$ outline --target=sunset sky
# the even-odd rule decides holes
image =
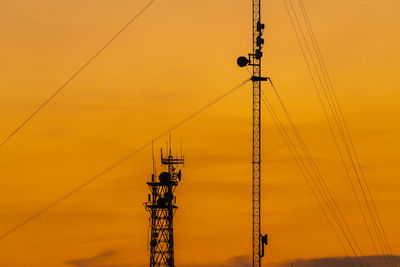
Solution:
[[[156,0],[152,6],[120,36],[28,124],[0,149],[0,234],[139,147],[248,77],[248,72],[236,66],[236,58],[251,51],[251,0]],[[399,75],[400,49],[400,2],[393,0],[304,0],[365,171],[394,254],[400,254],[400,140],[400,79]],[[186,162],[181,183],[176,192],[178,208],[175,219],[175,254],[177,266],[240,266],[251,253],[251,83],[248,84],[172,133],[173,149],[179,153],[181,137]],[[0,141],[4,140],[12,131],[141,9],[149,0],[18,0],[0,0]],[[11,267],[107,267],[148,266],[149,253],[147,249],[148,215],[143,206],[148,194],[147,182],[153,170],[150,147],[108,174],[0,242],[0,266]],[[264,1],[262,11],[266,25],[263,70],[273,80],[361,245],[365,255],[374,255],[373,250],[308,73],[282,0]],[[262,230],[271,236],[263,266],[272,266],[295,259],[310,259],[345,256],[268,114],[262,111]],[[155,144],[157,160],[167,141],[166,137]]]

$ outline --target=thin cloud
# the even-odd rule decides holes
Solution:
[[[343,257],[328,257],[324,258],[308,259],[306,260],[302,259],[298,259],[279,263],[275,263],[265,264],[266,266],[271,267],[290,267],[292,262],[294,267],[317,267],[321,266],[326,267],[354,267],[349,258]],[[221,264],[212,264],[190,265],[186,265],[181,267],[248,267],[252,266],[251,260],[250,256],[246,255],[240,255],[242,256],[237,256],[230,259],[225,263]],[[382,260],[384,260],[382,256],[367,256],[359,258],[364,262],[368,264],[368,266],[382,266]],[[400,256],[392,256],[396,264],[400,264]]]
[[[319,266],[330,267],[350,267],[354,266],[349,258],[343,257],[332,257],[330,258],[322,258],[305,260],[299,259],[291,261],[286,262],[278,265],[280,267],[284,267],[291,266],[292,262],[294,267],[315,267]],[[360,260],[369,265],[367,266],[381,266],[384,260],[382,256],[367,256],[363,257],[360,257]],[[400,264],[400,256],[393,256],[394,261],[396,264]],[[353,261],[355,260],[353,257]]]
[[[250,256],[246,255],[241,255],[230,258],[226,263],[222,264],[211,264],[191,265],[185,265],[181,267],[248,267],[252,266],[252,264],[250,260]]]
[[[88,258],[76,259],[71,260],[67,262],[66,263],[66,264],[77,267],[128,267],[130,266],[124,265],[118,265],[114,263],[111,263],[111,262],[113,258],[116,254],[116,252],[112,250],[108,250],[108,251],[103,252],[93,257]]]
[[[303,259],[299,259],[283,262],[282,263],[266,264],[266,266],[283,267],[290,267],[292,262],[294,267],[316,267],[320,266],[329,267],[352,267],[354,266],[349,258],[343,257],[327,257],[329,258]],[[112,250],[109,250],[101,253],[93,257],[88,258],[69,260],[66,264],[77,267],[132,267],[132,266],[116,264],[114,256],[118,253]],[[251,258],[249,255],[240,255],[230,258],[226,263],[219,263],[183,265],[182,267],[252,267]],[[368,264],[368,266],[382,266],[383,256],[366,256],[360,258],[363,262]],[[394,261],[396,264],[400,264],[400,256],[393,256]]]

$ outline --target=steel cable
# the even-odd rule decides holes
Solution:
[[[285,0],[285,5],[292,23],[292,25],[295,31],[298,42],[301,49],[309,71],[315,87],[329,125],[330,126],[330,130],[334,139],[344,166],[354,194],[356,198],[358,204],[365,224],[367,228],[371,241],[374,246],[375,251],[378,252],[370,229],[359,200],[354,186],[348,169],[343,157],[340,147],[335,135],[332,124],[328,115],[317,85],[312,72],[304,49],[302,45],[300,40],[299,35],[294,24],[292,16]],[[340,125],[338,121],[338,117],[334,110],[327,94],[314,60],[306,39],[302,30],[296,14],[292,4],[290,0],[289,0],[298,26],[303,38],[316,73],[321,84],[323,90],[326,97],[331,110],[333,113],[334,119],[341,135],[343,139],[344,137]],[[379,243],[381,247],[382,248],[381,242]],[[361,183],[360,185],[363,191]],[[324,77],[325,81],[327,79]],[[346,147],[347,151],[349,149]],[[352,166],[354,167],[354,162]],[[355,170],[357,175],[357,171]]]
[[[353,169],[365,200],[368,212],[372,222],[372,226],[377,234],[379,245],[385,255],[385,249],[382,245],[383,241],[377,230],[375,219],[372,215],[369,203],[366,199],[364,188],[360,180],[359,174],[352,157],[352,154],[349,148],[337,110],[335,103],[333,101],[332,94],[328,84],[326,76],[322,67],[321,60],[317,52],[314,38],[310,32],[310,25],[306,22],[309,34],[313,47],[312,47],[318,61],[320,69],[319,70],[315,62],[313,54],[311,51],[295,10],[291,0],[289,0],[293,13],[302,36],[316,74],[320,83],[322,90],[334,119],[334,122],[337,127],[347,153],[351,162],[351,165]],[[338,142],[332,126],[328,117],[327,118],[328,122],[330,125],[331,131],[341,158],[358,205],[368,232],[370,239],[378,256],[379,253],[374,240],[371,229],[370,229],[355,188],[348,169]],[[383,256],[386,263],[390,265],[385,256]],[[303,8],[302,13],[305,21],[307,21],[304,15]],[[322,74],[324,82],[322,81],[320,73]],[[320,97],[321,104],[324,105],[323,101]]]
[[[318,182],[322,189],[324,194],[326,194],[328,199],[332,206],[332,209],[337,211],[338,215],[339,221],[342,220],[345,227],[360,253],[362,256],[362,252],[356,240],[352,231],[338,205],[333,195],[325,181],[319,169],[303,139],[296,126],[293,120],[277,90],[271,80],[269,80],[274,93],[281,107],[289,122],[289,124],[297,139],[303,152],[307,159],[309,164],[313,169]]]
[[[327,201],[321,190],[317,185],[301,156],[282,123],[277,114],[274,110],[272,106],[267,97],[263,93],[262,100],[270,115],[274,123],[281,135],[284,141],[296,163],[301,173],[312,193],[322,211],[324,216],[328,222],[333,232],[344,251],[346,255],[351,261],[352,265],[355,266],[355,265],[352,259],[349,255],[345,246],[330,218],[327,213],[325,208],[313,187],[310,181],[311,180],[314,184],[317,189],[322,201],[325,201],[325,205],[327,206],[329,211],[331,212],[331,216],[335,218],[336,216],[333,212],[331,205]],[[337,219],[334,220],[337,222]]]
[[[356,161],[365,185],[368,196],[372,206],[373,210],[371,213],[375,212],[375,216],[371,216],[374,221],[376,216],[378,223],[374,223],[377,232],[382,232],[381,238],[384,243],[385,249],[390,256],[392,264],[396,267],[396,263],[394,260],[392,251],[385,231],[381,220],[374,200],[372,195],[364,172],[358,157],[358,154],[356,150],[353,142],[345,119],[332,82],[323,57],[317,40],[306,9],[302,0],[298,0],[300,5],[301,10],[306,23],[309,34],[311,38],[314,49],[316,52],[317,58],[324,77],[325,82],[327,86],[330,98],[332,102],[338,117],[338,120],[343,123],[344,133],[342,133],[342,136],[347,136],[349,141]],[[346,137],[343,137],[345,143],[347,141]],[[369,202],[365,195],[364,196],[367,203]],[[342,126],[339,124],[341,131]]]
[[[250,81],[250,79],[246,79],[246,80],[226,92],[209,103],[205,105],[199,109],[171,127],[138,148],[121,159],[115,162],[108,167],[62,196],[27,218],[0,235],[0,240],[2,240],[6,237],[13,233],[34,220],[38,217],[47,212],[65,200],[89,185],[111,171],[119,166],[131,158],[168,134],[173,131],[180,127],[195,117],[220,101],[240,88]]]
[[[346,240],[349,246],[352,250],[356,258],[359,263],[361,261],[358,254],[353,247],[353,243],[356,243],[356,247],[359,249],[357,242],[354,238],[352,232],[342,214],[333,196],[324,180],[320,171],[312,158],[310,153],[301,136],[293,122],[290,115],[278,94],[278,96],[283,110],[284,108],[285,114],[289,121],[292,129],[298,141],[311,169],[312,169],[317,181],[308,170],[306,163],[302,159],[294,144],[291,140],[289,136],[283,126],[281,126],[290,143],[294,148],[295,153],[299,157],[300,161],[304,167],[307,171],[307,173],[317,189],[320,195],[342,233]],[[279,117],[276,115],[279,124],[281,125]],[[345,229],[346,228],[350,235],[350,239]],[[266,100],[267,98],[263,91],[263,96]],[[271,105],[270,105],[274,114],[277,114],[273,110]],[[343,223],[339,220],[342,219]],[[350,240],[351,237],[354,240]],[[347,255],[347,250],[345,250],[345,251]]]
[[[314,86],[317,90],[316,91],[319,99],[322,101],[322,97],[318,89],[317,83],[315,79],[309,62],[306,55],[305,50],[300,40],[299,35],[298,33],[288,6],[286,0],[284,0],[284,3],[288,13],[291,22],[294,30],[295,31],[297,40],[302,52],[303,56],[305,59],[307,67],[308,70]],[[335,140],[336,136],[337,135],[334,135],[332,124],[330,121],[325,105],[322,105],[323,111],[330,127],[330,129],[334,137]],[[337,145],[339,143],[335,142],[336,146]],[[357,246],[359,247],[358,244],[357,242]]]
[[[314,68],[326,99],[326,100],[333,115],[334,121],[337,127],[345,148],[350,160],[359,185],[366,204],[367,210],[368,213],[372,222],[372,226],[378,238],[379,245],[384,254],[388,254],[391,255],[391,263],[383,254],[383,257],[387,264],[394,264],[393,258],[387,238],[384,241],[382,235],[379,230],[376,220],[366,195],[364,187],[360,180],[359,173],[355,164],[352,153],[349,148],[346,136],[343,129],[347,127],[346,132],[351,144],[352,144],[353,152],[356,158],[360,172],[363,172],[362,168],[360,164],[346,124],[331,81],[313,31],[303,3],[299,0],[300,5],[303,17],[306,22],[308,31],[320,69],[318,69],[311,51],[302,29],[291,0],[289,0],[293,13],[302,36]],[[296,36],[300,45],[316,89],[333,137],[341,158],[344,167],[352,188],[369,235],[377,255],[379,254],[366,218],[351,177],[335,134],[324,104],[315,81],[306,56],[301,44],[297,31],[291,18],[292,24],[296,32]],[[386,237],[382,224],[379,218],[378,219],[384,236]],[[371,193],[370,195],[371,201],[375,207],[375,214],[377,211]],[[367,188],[370,193],[365,176],[363,178]],[[322,81],[320,73],[321,71],[325,85]],[[290,18],[291,16],[287,7]],[[388,245],[389,249],[387,249],[386,244]]]
[[[123,32],[141,15],[143,14],[145,10],[149,8],[156,0],[152,0],[142,9],[126,24],[102,47],[88,60],[68,79],[51,95],[31,114],[15,129],[0,143],[0,148],[2,147],[18,132],[34,117],[54,98],[82,72],[101,52],[105,49]]]

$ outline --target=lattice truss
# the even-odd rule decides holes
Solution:
[[[150,267],[157,266],[163,266],[174,267],[174,249],[173,226],[173,220],[177,208],[176,203],[175,190],[181,179],[181,170],[177,171],[174,165],[177,164],[183,164],[183,158],[174,159],[170,153],[170,156],[166,158],[162,158],[162,164],[168,166],[168,172],[162,172],[159,176],[157,181],[155,181],[155,175],[152,176],[152,181],[147,183],[151,192],[148,197],[148,202],[145,203],[146,210],[150,213],[150,226],[151,230],[150,237]]]

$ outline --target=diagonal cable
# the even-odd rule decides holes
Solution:
[[[274,111],[271,104],[270,108],[277,119],[278,123],[282,128],[284,134],[288,140],[289,144],[293,147],[295,153],[291,153],[297,155],[301,164],[304,168],[310,179],[316,187],[318,192],[342,233],[353,252],[358,262],[362,261],[358,258],[358,254],[355,249],[359,250],[362,257],[362,253],[352,232],[341,211],[338,206],[336,201],[323,178],[321,173],[310,153],[302,137],[298,131],[287,109],[272,83],[269,79],[272,86],[276,92],[275,92],[281,106],[284,111],[286,116],[290,123],[290,125],[300,145],[301,149],[306,157],[306,161],[303,160],[298,150],[280,121],[279,117]],[[268,104],[267,96],[262,92],[262,93]],[[307,162],[310,169],[311,168],[312,172],[307,169]],[[310,187],[311,186],[307,180],[306,180]],[[355,247],[352,246],[354,241]],[[327,218],[330,224],[329,219]]]
[[[312,193],[322,211],[323,214],[329,224],[339,243],[345,252],[346,256],[354,267],[356,266],[353,260],[349,255],[345,246],[344,245],[342,240],[327,212],[327,209],[336,222],[354,254],[356,254],[349,239],[347,238],[343,228],[336,214],[326,196],[316,182],[310,171],[295,145],[293,141],[288,133],[279,117],[265,94],[263,93],[261,98],[267,110],[274,122],[275,126],[276,126],[298,167],[301,173]],[[326,209],[323,204],[327,205]],[[316,190],[314,189],[313,184],[314,184]],[[320,197],[319,199],[318,194]]]
[[[333,122],[337,127],[344,146],[348,156],[351,161],[351,165],[361,190],[366,206],[366,208],[372,223],[372,227],[378,238],[378,243],[384,254],[382,255],[387,264],[396,266],[395,265],[390,246],[388,241],[371,194],[362,168],[359,162],[357,153],[355,149],[346,123],[338,101],[322,55],[320,50],[313,30],[302,0],[298,0],[304,20],[306,24],[308,33],[312,44],[311,49],[306,39],[295,11],[291,0],[289,0],[293,13],[302,36],[315,72],[319,81],[328,106],[333,116]],[[344,160],[342,152],[332,126],[330,119],[327,115],[324,104],[315,81],[303,48],[298,37],[299,44],[301,48],[312,78],[327,119],[342,161],[344,166],[354,194],[369,235],[377,255],[379,255],[372,233],[363,210],[347,166]],[[312,50],[314,51],[318,64],[314,61]],[[360,179],[360,173],[364,181],[365,188]],[[297,38],[298,36],[293,21],[292,24],[295,30]],[[351,144],[349,147],[347,138]],[[370,200],[367,196],[368,193]],[[288,9],[289,17],[290,13]]]
[[[285,0],[285,4],[299,43],[301,49],[304,57],[306,61],[307,65],[309,71],[315,87],[329,125],[341,158],[342,162],[344,166],[354,194],[356,198],[359,207],[364,221],[368,231],[371,241],[374,246],[376,252],[377,252],[377,248],[373,239],[371,230],[368,225],[367,221],[353,183],[347,166],[344,161],[343,155],[339,145],[338,141],[334,132],[333,127],[320,93],[312,72],[304,49],[302,45],[291,15]],[[332,99],[331,93],[328,86],[327,91],[325,88],[324,83],[323,83],[312,53],[308,44],[292,4],[291,0],[288,0],[290,4],[302,37],[305,44],[310,57],[311,62],[320,83],[322,87],[323,92],[328,102],[329,107],[334,117],[334,121],[338,128],[340,135],[342,138],[346,149],[352,162],[353,168],[357,177],[364,196],[365,197],[364,189],[363,189],[359,179],[357,170],[355,168],[351,153],[349,151],[341,126],[339,117],[336,112],[335,104],[332,104],[331,97]],[[324,71],[320,70],[325,81],[327,84]],[[367,207],[370,214],[371,215],[370,207],[367,202]],[[313,36],[309,38],[311,38],[314,46],[314,42]],[[318,61],[321,65],[320,59],[317,54]],[[382,244],[383,243],[379,242],[379,244],[382,249]],[[376,226],[373,224],[374,230],[376,230]],[[378,241],[382,241],[380,239],[378,235]],[[375,218],[372,218],[373,223]]]
[[[347,151],[350,158],[353,154],[364,182],[368,197],[367,197],[364,191],[363,193],[364,198],[370,212],[371,218],[374,224],[376,232],[379,233],[378,237],[383,241],[384,249],[389,255],[392,265],[396,266],[391,247],[377,209],[362,167],[359,160],[358,155],[353,142],[345,119],[332,82],[317,40],[306,9],[302,0],[298,0],[303,17],[306,23],[307,27],[319,64],[322,73],[327,87],[330,99],[333,104],[334,110],[338,118],[339,122],[343,124],[338,126],[344,142],[347,143],[347,139],[350,143],[350,146],[353,153]],[[348,144],[345,144],[347,149],[348,151]],[[359,187],[363,187],[361,183]],[[368,203],[371,202],[371,205]]]
[[[91,57],[68,79],[51,95],[31,114],[15,129],[0,143],[0,148],[2,147],[18,132],[30,121],[50,102],[67,86],[95,59],[104,50],[122,33],[139,17],[143,14],[145,10],[149,8],[156,0],[152,0],[142,9],[126,24],[102,47]]]
[[[0,235],[0,240],[2,240],[11,234],[15,232],[24,226],[50,210],[65,200],[89,185],[125,162],[146,148],[152,145],[153,142],[157,141],[165,136],[183,125],[198,115],[217,103],[237,90],[246,84],[251,79],[246,79],[246,80],[234,87],[212,101],[202,107],[182,120],[149,141],[138,148],[121,159],[115,162],[97,174],[67,193],[62,196],[27,218]]]

